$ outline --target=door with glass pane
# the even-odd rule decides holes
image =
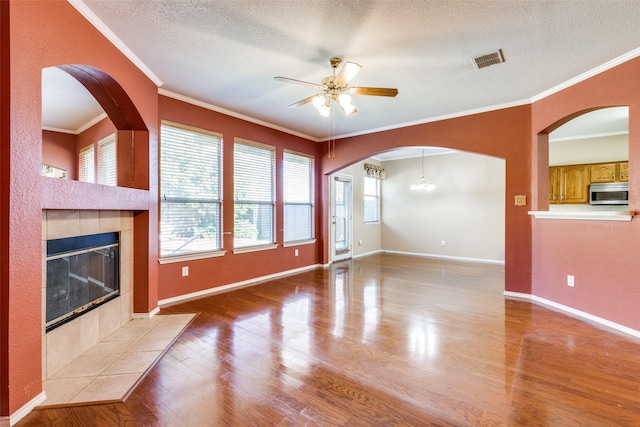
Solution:
[[[338,175],[331,175],[331,213],[330,217],[331,223],[331,261],[338,261],[351,258],[352,254],[352,179],[350,176]]]

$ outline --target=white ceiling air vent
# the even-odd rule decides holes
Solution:
[[[505,62],[505,59],[501,48],[498,51],[483,55],[478,57],[473,60],[474,65],[479,69],[487,67],[492,65],[499,64]]]

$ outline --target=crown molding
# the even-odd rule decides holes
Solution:
[[[185,95],[179,94],[159,87],[158,93],[161,95],[207,109],[213,111],[223,114],[246,121],[266,127],[286,133],[316,142],[321,142],[321,140],[306,134],[299,132],[277,125],[235,112]]]
[[[66,0],[83,16],[102,34],[151,80],[158,86],[162,86],[163,83],[159,77],[155,75],[151,69],[145,65],[126,44],[119,39],[116,35],[88,6],[84,4],[82,0]]]

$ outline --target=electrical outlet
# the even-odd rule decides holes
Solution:
[[[182,269],[182,276],[185,277],[189,275],[189,267],[187,266],[183,266]]]
[[[575,283],[574,280],[574,276],[572,275],[567,275],[567,286],[572,287],[574,287]]]
[[[363,240],[358,240],[358,245],[362,246],[361,245],[363,244]]]
[[[446,244],[445,240],[442,240],[441,242],[441,246],[445,246]]]
[[[298,249],[295,249],[294,251],[294,255],[297,257],[299,254]]]

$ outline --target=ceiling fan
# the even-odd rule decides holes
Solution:
[[[332,70],[332,75],[324,78],[320,84],[308,82],[280,76],[274,78],[276,80],[309,86],[321,90],[322,92],[310,96],[288,106],[295,107],[304,105],[311,102],[323,117],[328,117],[330,113],[331,101],[337,102],[346,115],[350,115],[358,111],[351,102],[351,95],[385,96],[390,97],[394,97],[398,94],[398,90],[394,88],[362,87],[351,87],[347,85],[358,73],[362,68],[359,64],[347,61],[336,75],[336,70],[342,62],[341,58],[334,57],[329,60]]]

